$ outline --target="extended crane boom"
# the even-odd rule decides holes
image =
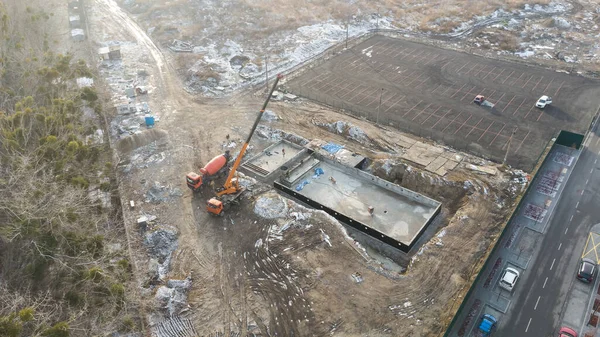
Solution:
[[[245,143],[243,145],[236,159],[222,188],[217,193],[217,197],[209,200],[207,204],[207,211],[221,216],[223,209],[223,202],[218,198],[229,195],[234,195],[238,196],[244,190],[239,186],[239,182],[236,176],[237,170],[246,151],[250,141],[255,131],[276,88],[280,79],[284,76],[279,73],[254,123]]]

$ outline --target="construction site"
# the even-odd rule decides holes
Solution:
[[[154,336],[443,336],[540,161],[560,130],[585,133],[600,103],[600,81],[558,66],[471,54],[466,48],[429,42],[423,35],[389,31],[394,24],[389,15],[353,16],[353,29],[336,22],[336,40],[328,36],[318,41],[307,36],[273,34],[283,51],[276,52],[273,42],[257,34],[250,40],[271,46],[271,64],[253,48],[245,48],[234,38],[245,31],[227,31],[227,42],[199,41],[184,34],[169,35],[175,18],[181,16],[181,30],[192,29],[178,0],[166,16],[150,1],[89,0],[84,3],[87,42],[98,55],[98,86],[102,85],[113,110],[109,132],[116,163],[127,245],[121,254],[131,256],[134,277],[130,297],[140,305],[140,325]],[[556,15],[554,2],[538,12],[522,3],[513,13],[520,21],[530,16],[542,20]],[[228,2],[219,5],[200,2],[218,13],[229,10],[237,15]],[[552,96],[552,104],[544,109],[534,107],[541,95]],[[215,27],[208,25],[195,31],[209,32]],[[479,95],[485,97],[479,105],[472,101]],[[299,47],[289,41],[306,41]]]

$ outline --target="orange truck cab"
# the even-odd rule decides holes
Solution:
[[[223,207],[224,209],[223,203],[219,200],[215,198],[211,198],[207,203],[207,211],[212,214],[217,215],[222,215],[223,213]]]
[[[204,183],[207,183],[214,178],[219,176],[227,172],[227,163],[230,157],[229,151],[224,152],[226,153],[217,156],[207,163],[204,167],[200,169],[200,173],[191,172],[187,174],[186,179],[187,185],[191,190],[195,192],[199,191]]]

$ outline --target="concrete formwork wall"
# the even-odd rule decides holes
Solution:
[[[281,166],[289,166],[300,160],[300,158],[305,157],[312,152],[307,149],[302,147],[298,145],[285,140],[281,140],[281,141],[271,145],[264,150],[259,153],[248,160],[241,165],[250,175],[259,180],[268,181],[276,177],[278,170],[271,171],[267,176],[263,175],[257,172],[246,166],[247,164],[251,163],[262,156],[264,152],[272,149],[282,143],[284,143],[288,146],[293,147],[300,150],[296,155],[292,157]]]

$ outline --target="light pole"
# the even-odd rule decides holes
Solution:
[[[380,109],[382,101],[382,97],[384,90],[384,88],[381,88],[380,97],[379,103],[377,111],[376,124],[379,125],[379,119]]]
[[[268,74],[268,55],[265,55],[265,68],[266,82],[266,86],[267,92],[269,91]]]

